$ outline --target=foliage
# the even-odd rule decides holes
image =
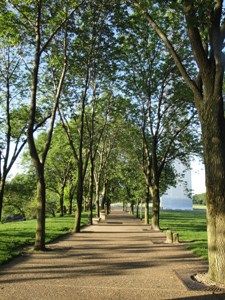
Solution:
[[[207,226],[208,238],[208,247],[209,267],[208,274],[209,278],[217,282],[225,283],[225,274],[223,271],[225,268],[224,251],[225,243],[224,237],[225,233],[224,223],[225,217],[225,188],[224,184],[225,172],[225,136],[224,99],[223,93],[224,71],[224,41],[225,37],[224,16],[224,2],[219,0],[215,1],[196,1],[183,0],[178,2],[178,10],[175,10],[170,0],[166,10],[173,12],[174,17],[180,16],[182,27],[187,31],[189,47],[192,47],[192,54],[197,67],[194,78],[190,73],[183,58],[180,54],[177,48],[177,44],[173,38],[183,40],[182,35],[179,29],[168,32],[164,16],[156,21],[151,5],[151,1],[143,1],[131,0],[134,5],[165,44],[186,84],[191,90],[194,96],[194,101],[198,114],[201,125],[205,167],[206,181]],[[161,10],[162,1],[156,1],[156,5]],[[146,9],[146,3],[149,3],[147,11]],[[172,17],[170,24],[174,24]]]
[[[170,177],[172,181],[174,177],[171,171],[173,167],[172,163],[176,157],[188,164],[189,159],[191,152],[201,154],[201,142],[199,144],[198,123],[192,95],[179,74],[170,56],[163,43],[158,38],[153,29],[140,17],[138,12],[132,12],[127,20],[126,28],[120,30],[121,54],[121,74],[120,78],[124,93],[130,96],[131,100],[136,106],[136,123],[143,132],[145,136],[143,141],[146,145],[151,161],[156,154],[159,174],[163,172],[165,166],[170,173]],[[193,62],[190,56],[190,49],[180,49],[180,55],[186,59],[188,64],[188,69],[193,72]],[[168,176],[164,176],[164,191]],[[155,13],[159,20],[161,12],[157,11]]]
[[[206,205],[206,194],[204,193],[200,194],[198,194],[193,196],[193,203],[195,204],[202,205]]]
[[[12,215],[20,213],[24,218],[29,218],[35,216],[35,211],[34,207],[35,205],[34,201],[35,195],[34,197],[35,187],[35,179],[34,174],[30,173],[26,174],[19,174],[14,177],[11,181],[7,182],[5,192],[5,203],[3,213],[3,220],[8,217]]]
[[[27,132],[30,146],[30,154],[25,157],[26,161],[33,159],[37,177],[47,195],[47,202],[39,188],[39,214],[38,221],[42,226],[41,233],[43,242],[45,213],[54,215],[60,209],[62,216],[65,204],[71,208],[75,195],[81,207],[84,198],[89,198],[100,189],[111,201],[126,200],[132,202],[144,198],[145,182],[142,171],[153,156],[153,146],[157,146],[156,156],[160,172],[160,184],[161,194],[165,191],[168,185],[175,184],[176,173],[173,169],[173,160],[178,156],[185,163],[190,152],[200,152],[201,148],[198,143],[197,123],[192,96],[185,86],[163,44],[159,40],[154,32],[140,16],[140,12],[132,9],[123,1],[64,1],[60,0],[48,1],[25,1],[11,0],[1,2],[0,17],[0,45],[2,66],[0,70],[0,107],[2,126],[0,130],[1,142],[0,149],[6,149],[2,141],[25,142]],[[192,77],[196,70],[181,18],[176,9],[180,11],[180,0],[178,7],[171,1],[157,1],[151,6],[155,16],[164,27],[186,67],[188,74]],[[30,185],[28,176],[20,176],[8,184],[4,214],[14,214],[18,209],[24,216],[33,216],[36,203],[33,199],[33,176]],[[142,146],[146,143],[149,156],[144,158]],[[188,129],[180,135],[181,130],[189,120]],[[93,172],[97,186],[90,188],[93,183]],[[8,111],[4,111],[7,105],[3,102],[8,99]],[[181,45],[178,35],[173,32],[178,32],[183,41]],[[58,104],[60,117],[55,115]],[[150,1],[143,1],[146,9]],[[64,80],[60,87],[60,78]],[[207,8],[202,13],[207,15]],[[9,115],[11,122],[6,122]],[[141,139],[143,131],[145,140]],[[40,180],[45,176],[46,182]],[[151,179],[156,178],[156,172]],[[161,4],[163,9],[158,10]]]

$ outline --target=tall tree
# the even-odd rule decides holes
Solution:
[[[22,64],[19,56],[17,52],[17,48],[6,43],[8,42],[3,40],[0,46],[0,62],[1,60],[0,77],[1,86],[0,99],[1,126],[0,133],[1,140],[0,147],[0,219],[1,221],[5,185],[7,177],[12,167],[25,145],[27,141],[25,132],[28,118],[27,115],[28,108],[25,102],[19,106],[18,101],[22,102],[24,83],[24,78],[22,68]]]
[[[195,1],[186,0],[173,2],[169,1],[167,7],[164,7],[164,11],[168,11],[175,18],[175,13],[182,18],[183,26],[186,28],[195,61],[198,67],[198,72],[195,78],[191,77],[188,71],[185,67],[182,58],[171,40],[175,33],[172,29],[170,33],[152,17],[150,2],[144,3],[141,1],[132,0],[133,3],[143,15],[165,44],[182,76],[194,95],[195,105],[197,109],[201,124],[202,132],[202,139],[204,147],[205,168],[206,172],[206,191],[208,246],[209,268],[208,274],[211,279],[217,282],[225,283],[225,275],[224,271],[225,267],[224,251],[225,245],[225,229],[224,225],[225,219],[225,187],[224,183],[225,173],[225,125],[223,91],[224,67],[224,44],[225,32],[223,8],[224,4],[222,0],[202,2],[197,0]],[[158,8],[161,9],[162,2],[157,1]],[[179,37],[183,39],[184,35]]]
[[[0,25],[1,29],[0,36],[0,118],[1,122],[0,135],[1,140],[0,145],[0,218],[1,220],[5,183],[8,175],[12,167],[23,148],[26,143],[26,134],[25,132],[28,118],[27,115],[28,107],[25,95],[27,75],[25,63],[21,58],[21,51],[24,51],[24,43],[19,40],[20,29],[14,25],[18,23],[18,18],[13,11],[9,10],[6,1],[2,1],[0,5]]]
[[[89,161],[91,166],[90,195],[90,224],[92,221],[92,204],[93,192],[94,170],[94,162],[97,151],[98,143],[101,136],[101,131],[96,132],[96,107],[100,97],[110,89],[110,81],[114,73],[112,61],[110,54],[112,53],[113,33],[110,20],[111,16],[110,5],[103,1],[93,1],[88,3],[82,13],[80,29],[74,28],[73,43],[73,47],[74,51],[71,55],[71,59],[70,78],[67,85],[70,95],[65,100],[64,105],[72,107],[70,111],[63,111],[63,106],[61,110],[61,118],[68,137],[70,141],[70,144],[77,162],[77,167],[78,173],[77,177],[78,181],[77,188],[77,201],[74,231],[80,232],[80,220],[82,207],[84,179]],[[78,131],[78,135],[71,132],[77,127]],[[70,119],[73,123],[73,129],[70,126]]]
[[[45,163],[51,141],[56,114],[67,66],[67,24],[69,19],[77,9],[78,5],[68,7],[69,1],[65,3],[61,1],[55,1],[50,5],[46,1],[38,0],[33,3],[31,2],[11,0],[13,1],[8,1],[9,5],[9,10],[14,12],[20,21],[18,24],[23,30],[24,35],[26,38],[26,42],[30,50],[29,54],[23,58],[30,73],[30,102],[27,138],[31,157],[36,171],[37,187],[37,223],[35,245],[35,250],[45,250],[45,216],[46,196],[44,172]],[[41,155],[39,155],[36,146],[34,136],[35,127],[38,111],[38,105],[43,103],[38,102],[41,100],[45,102],[44,108],[47,104],[47,112],[50,117],[48,133],[45,146]],[[57,53],[58,57],[61,61],[60,71],[53,75],[53,83],[55,87],[52,93],[47,93],[49,102],[43,99],[47,100],[43,93],[44,88],[46,88],[45,82],[51,73],[49,69],[50,63],[48,59],[47,50],[51,50],[49,47],[58,34],[63,42],[57,49],[62,50]],[[47,22],[48,26],[44,26]],[[42,71],[42,76],[39,75]],[[24,40],[24,37],[20,37]]]
[[[143,168],[146,178],[146,182],[151,195],[153,205],[152,214],[152,227],[159,230],[160,192],[160,185],[161,179],[167,169],[171,168],[171,162],[179,157],[184,161],[189,158],[190,152],[196,150],[194,146],[197,139],[194,135],[194,125],[190,130],[190,124],[194,122],[195,112],[193,105],[193,98],[191,94],[184,84],[182,79],[179,75],[169,54],[166,53],[164,44],[160,41],[154,31],[144,22],[139,20],[139,15],[131,14],[127,22],[126,35],[121,37],[123,44],[123,70],[124,92],[129,94],[134,103],[138,104],[139,108],[139,127],[142,134],[143,156]]]
[[[60,216],[64,216],[64,200],[65,190],[71,177],[76,171],[76,165],[67,139],[61,126],[58,124],[55,128],[52,139],[52,141],[48,156],[46,160],[45,171],[46,190],[50,191],[55,200],[57,197],[58,201],[55,204],[58,208],[60,212]],[[43,145],[45,145],[46,139],[46,132],[43,132],[37,137],[36,142],[38,153],[42,153],[43,149]],[[71,183],[76,185],[76,182]]]

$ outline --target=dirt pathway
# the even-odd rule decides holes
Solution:
[[[88,226],[80,233],[72,234],[57,242],[49,245],[51,250],[44,253],[26,253],[23,257],[19,257],[0,269],[0,299],[9,300],[19,299],[24,300],[34,299],[43,300],[48,299],[59,300],[69,299],[86,300],[98,300],[149,299],[225,299],[225,293],[214,289],[210,289],[199,283],[194,282],[190,277],[195,273],[206,270],[206,264],[181,245],[175,245],[165,244],[165,237],[163,233],[151,231],[151,228],[132,216],[119,210],[113,210],[105,222],[97,225]]]

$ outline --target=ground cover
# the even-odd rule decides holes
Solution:
[[[197,255],[201,257],[206,260],[208,259],[207,241],[206,222],[206,214],[205,210],[201,210],[197,209],[192,211],[161,211],[160,214],[161,218],[160,223],[160,227],[164,230],[169,229],[175,232],[179,233],[180,241],[187,242],[187,248],[193,251]]]
[[[35,236],[36,220],[26,220],[28,221],[12,222],[0,224],[0,264],[1,264],[18,255],[22,252],[24,246],[34,244]],[[74,216],[63,216],[65,217],[46,218],[46,243],[53,241],[59,237],[66,234],[70,232],[73,227],[74,223]],[[88,217],[87,213],[83,213],[82,216],[81,226],[87,225],[88,221]]]

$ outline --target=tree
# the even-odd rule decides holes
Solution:
[[[27,138],[30,151],[30,155],[36,171],[37,187],[37,224],[35,244],[35,250],[45,250],[45,216],[46,196],[44,172],[45,163],[49,149],[51,141],[57,109],[66,72],[67,64],[67,24],[69,19],[78,7],[77,3],[73,6],[70,2],[55,1],[50,5],[45,1],[40,0],[33,3],[25,1],[19,1],[13,0],[9,2],[9,12],[12,12],[19,21],[17,24],[23,34],[20,38],[25,41],[29,49],[29,53],[22,53],[23,58],[26,63],[26,66],[29,72],[30,94],[30,100],[29,115],[27,129]],[[48,136],[42,153],[39,157],[34,137],[35,125],[37,118],[39,104],[42,104],[50,118],[49,125]],[[52,74],[53,86],[56,88],[50,93],[43,94],[44,89],[46,89],[50,74]],[[55,62],[49,61],[47,50],[52,50],[52,55],[56,53],[60,67]],[[54,52],[55,49],[49,47],[55,38],[55,47],[59,53]],[[57,65],[59,71],[55,73],[53,65]],[[43,25],[47,22],[48,26]],[[39,75],[42,71],[42,76]],[[43,102],[48,105],[43,105]],[[56,37],[58,34],[58,41]],[[46,98],[47,94],[48,100]]]
[[[206,205],[206,194],[204,193],[200,193],[202,194],[195,194],[193,197],[193,203],[195,204],[202,205]]]
[[[57,194],[59,199],[59,203],[58,204],[60,212],[60,216],[64,216],[64,209],[65,205],[64,203],[65,189],[67,188],[69,181],[72,177],[76,170],[75,166],[76,166],[71,150],[68,144],[68,142],[60,125],[58,125],[55,129],[53,136],[51,149],[50,149],[48,158],[46,162],[46,176],[47,188]]]
[[[71,55],[71,64],[72,68],[69,69],[70,75],[65,92],[66,97],[64,104],[60,109],[61,113],[61,120],[71,146],[75,158],[77,162],[77,200],[74,230],[76,232],[80,232],[80,220],[82,208],[84,181],[88,163],[90,163],[90,194],[89,192],[90,224],[92,221],[92,204],[94,185],[94,163],[103,128],[97,131],[96,121],[97,115],[96,110],[103,95],[108,93],[114,72],[111,55],[112,51],[110,47],[113,42],[113,34],[110,20],[111,16],[110,5],[102,1],[93,1],[88,3],[82,13],[79,29],[74,28],[74,34],[72,38],[73,47],[74,51]],[[71,107],[71,111],[65,111],[64,106]],[[71,130],[78,130],[78,134],[74,134]],[[111,70],[107,69],[110,64]]]
[[[55,128],[52,139],[51,145],[47,159],[46,158],[45,173],[46,189],[53,202],[53,199],[58,199],[57,203],[55,202],[54,206],[57,207],[60,212],[60,216],[64,216],[64,200],[65,190],[71,177],[76,171],[76,166],[75,162],[73,158],[72,152],[69,146],[68,141],[60,124],[57,124]],[[37,137],[36,142],[38,153],[42,153],[43,149],[43,145],[45,145],[46,139],[46,132],[43,132]],[[49,203],[49,199],[47,199],[47,204]],[[74,182],[70,184],[75,184]]]
[[[34,205],[35,191],[35,174],[30,172],[27,174],[17,174],[13,179],[6,183],[5,196],[5,203],[3,211],[4,213],[4,218],[5,218],[18,213],[25,218],[35,216],[34,211],[32,208],[35,204]]]
[[[193,93],[196,106],[201,124],[206,174],[206,193],[207,215],[208,248],[209,266],[208,274],[211,279],[217,282],[225,283],[225,275],[224,271],[225,267],[224,251],[225,245],[225,229],[224,225],[225,219],[225,187],[224,183],[225,173],[225,127],[223,93],[224,65],[224,55],[223,51],[224,45],[225,32],[223,8],[223,1],[219,0],[205,2],[184,0],[180,2],[173,3],[169,1],[167,9],[174,16],[179,11],[181,18],[185,17],[184,25],[187,31],[194,58],[198,68],[198,72],[195,78],[191,77],[184,65],[182,59],[170,39],[170,37],[174,32],[167,34],[153,18],[149,10],[149,5],[145,6],[140,1],[132,0],[133,4],[142,12],[148,22],[154,29],[164,42],[184,80]],[[162,2],[157,2],[159,8]]]
[[[191,128],[191,125],[196,123],[195,117],[196,113],[193,107],[193,97],[187,88],[186,88],[182,79],[179,75],[169,54],[165,52],[165,46],[158,39],[155,33],[148,25],[145,21],[140,22],[138,14],[130,14],[130,18],[127,20],[126,35],[121,36],[122,42],[123,74],[122,79],[124,81],[124,92],[129,94],[133,102],[138,106],[139,112],[139,122],[137,122],[142,136],[143,156],[143,170],[146,177],[147,188],[150,191],[153,205],[152,214],[152,227],[159,230],[160,193],[164,193],[166,186],[160,185],[163,175],[165,179],[166,172],[170,171],[170,176],[167,176],[167,186],[173,182],[172,162],[177,158],[188,161],[191,152],[197,151],[196,143],[198,147],[194,124]],[[146,200],[150,198],[146,192]],[[146,202],[146,209],[148,205]]]
[[[0,45],[0,59],[1,63],[0,74],[0,86],[1,90],[0,95],[0,108],[1,118],[0,116],[1,124],[0,135],[1,139],[0,148],[0,219],[1,221],[5,185],[7,177],[12,167],[25,145],[27,141],[25,132],[28,120],[27,115],[28,107],[23,101],[23,91],[25,87],[25,75],[23,71],[23,65],[19,56],[17,46],[12,45],[10,41],[6,38],[2,38]],[[22,102],[19,107],[18,102]]]

